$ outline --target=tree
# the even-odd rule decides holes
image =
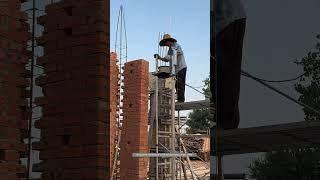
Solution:
[[[295,149],[284,151],[266,153],[264,158],[255,160],[249,167],[251,176],[257,180],[316,180],[320,179],[320,168],[319,164],[320,158],[320,148],[306,148],[304,149]],[[311,51],[299,61],[294,62],[298,65],[303,67],[305,73],[301,77],[298,83],[295,84],[295,90],[300,94],[299,101],[320,110],[320,44],[318,43],[315,49]],[[320,116],[306,108],[302,108],[305,114],[305,121],[320,120]],[[320,40],[320,34],[316,37]]]
[[[189,126],[188,132],[193,133],[195,133],[201,131],[207,131],[209,127],[209,110],[208,108],[204,108],[202,109],[198,109],[194,110],[190,113],[189,114],[189,118],[186,124]],[[205,95],[205,99],[210,99],[211,95],[210,88],[210,79],[208,78],[203,81],[204,82],[204,86],[202,89],[203,94]]]
[[[295,62],[299,65],[303,66],[305,73],[303,77],[301,78],[300,83],[296,84],[295,87],[296,91],[302,95],[299,97],[299,101],[300,101],[316,109],[320,109],[320,46],[319,42],[316,46],[316,50],[309,52],[305,57],[304,56],[300,62]],[[320,116],[315,113],[309,109],[303,108],[305,115],[305,120],[308,121],[316,120],[320,120]],[[320,39],[320,35],[317,35],[318,39]]]
[[[251,173],[251,177],[257,180],[318,180],[320,177],[318,173],[319,165],[318,161],[320,156],[319,149],[301,149],[299,150],[284,151],[274,152],[268,152],[263,159],[259,159],[254,161],[249,167]]]
[[[205,99],[210,99],[211,98],[210,83],[210,78],[208,78],[203,81],[204,83],[204,87],[202,88],[203,94],[204,92]]]

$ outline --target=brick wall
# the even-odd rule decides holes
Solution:
[[[26,42],[30,39],[30,33],[28,33],[27,15],[20,11],[21,3],[19,0],[1,0],[0,3],[0,179],[11,180],[15,180],[26,175],[26,167],[20,164],[20,158],[25,157],[27,148],[22,140],[26,137],[28,117],[28,104],[27,99],[29,96],[29,92],[25,89],[29,84],[30,73],[24,68],[30,57],[30,52],[26,51],[27,46]]]
[[[148,134],[147,130],[148,124],[148,94],[149,72],[149,63],[144,60],[137,60],[126,63],[124,67],[124,91],[123,104],[124,118],[120,148],[120,173],[121,179],[126,180],[130,176],[130,180],[143,180],[147,179],[148,158],[133,158],[132,153],[148,153]]]
[[[37,64],[44,67],[45,75],[36,79],[36,84],[42,87],[44,97],[37,98],[35,103],[42,107],[42,118],[36,122],[35,126],[41,130],[41,141],[33,144],[33,148],[40,151],[41,163],[34,165],[34,169],[42,172],[42,179],[110,179],[110,153],[111,149],[110,144],[111,121],[115,109],[110,106],[112,101],[111,94],[113,88],[110,84],[111,78],[110,73],[114,71],[114,63],[110,62],[109,37],[109,0],[66,0],[46,6],[46,15],[38,18],[38,23],[44,26],[44,33],[37,41],[38,45],[44,46],[44,56],[38,59]]]
[[[110,166],[112,167],[114,160],[115,154],[115,150],[117,134],[117,120],[116,122],[117,116],[118,94],[119,88],[118,83],[118,79],[119,69],[117,65],[117,54],[113,52],[110,54],[111,66],[111,75],[110,73],[111,81],[111,101],[110,104],[111,108],[110,131]]]

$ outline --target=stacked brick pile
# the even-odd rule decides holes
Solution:
[[[103,180],[110,179],[110,121],[113,110],[110,106],[112,88],[110,84],[112,70],[114,66],[110,63],[109,36],[109,0],[64,0],[60,2],[51,4],[46,7],[46,15],[38,18],[38,23],[44,26],[43,36],[37,40],[38,45],[44,46],[44,56],[38,59],[37,64],[44,67],[45,75],[36,79],[36,84],[42,87],[44,97],[37,98],[35,103],[42,107],[42,118],[36,122],[35,126],[41,130],[41,140],[33,144],[33,148],[40,151],[41,163],[33,167],[42,173],[42,179],[88,179]]]
[[[30,57],[30,52],[27,51],[27,41],[31,39],[27,22],[27,14],[20,11],[21,5],[21,1],[17,0],[1,0],[0,3],[0,180],[15,180],[26,175],[26,167],[22,165],[19,158],[26,157],[27,146],[23,142],[23,140],[26,136],[27,128],[27,124],[29,116],[28,102],[27,100],[29,93],[25,88],[29,86],[30,70],[29,72],[24,68]]]
[[[27,148],[23,141],[26,136],[28,120],[29,117],[28,112],[29,111],[27,98],[29,97],[29,92],[25,89],[29,85],[30,71],[25,70],[25,66],[31,56],[27,50],[27,42],[30,38],[29,27],[27,23],[27,14],[20,11],[21,5],[21,1],[17,0],[2,0],[0,3],[0,179],[13,180],[18,179],[26,174],[26,170],[25,166],[21,165],[20,158],[25,157]]]
[[[114,162],[116,141],[117,135],[117,120],[116,122],[117,116],[117,112],[118,98],[119,98],[118,94],[119,88],[118,83],[118,79],[119,69],[117,65],[117,54],[113,52],[110,55],[111,71],[110,75],[111,79],[111,99],[110,104],[111,108],[110,131],[110,164],[111,168]]]
[[[132,153],[148,153],[148,134],[147,130],[148,124],[148,94],[149,72],[149,65],[147,61],[143,60],[137,60],[126,63],[124,67],[124,90],[123,105],[124,119],[122,132],[122,136],[120,146],[120,176],[122,180],[126,180],[130,177],[130,180],[143,180],[147,179],[148,158],[133,158]]]

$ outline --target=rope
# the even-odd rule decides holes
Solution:
[[[268,88],[274,91],[290,100],[310,110],[311,111],[312,111],[317,114],[320,115],[320,112],[316,109],[308,105],[303,103],[304,102],[299,101],[288,95],[276,88],[260,80],[246,72],[242,70],[242,75],[243,75],[256,81]]]
[[[197,87],[194,87],[186,83],[181,83],[183,84],[195,91],[205,96],[205,98],[211,98],[207,96],[206,97],[205,93],[202,92],[197,89],[195,88]],[[179,79],[177,75],[176,77],[178,81],[179,80],[181,80],[181,78]],[[180,83],[180,82],[179,81],[179,83]]]
[[[319,115],[320,115],[320,111],[308,105],[303,103],[304,102],[299,101],[276,88],[270,85],[265,82],[267,80],[261,80],[261,79],[254,76],[243,70],[241,70],[241,74],[246,77],[250,78],[258,82],[262,85],[268,88],[290,100],[310,110]],[[306,72],[302,75],[300,75],[301,77],[306,74],[310,73],[310,71]],[[216,59],[211,55],[211,57],[214,61]],[[315,68],[319,68],[318,66]]]
[[[258,82],[264,86],[274,91],[290,100],[310,110],[319,115],[320,115],[320,112],[318,110],[299,101],[286,94],[274,87],[266,83],[265,81],[270,81],[268,80],[264,80],[256,77],[243,70],[241,70],[241,74],[246,77],[250,78]],[[311,72],[309,71],[303,74],[298,76],[298,77],[292,79],[288,79],[290,80],[297,79]],[[241,144],[239,145],[250,147],[250,146],[243,144],[238,143],[236,144]],[[289,80],[281,80],[281,83],[282,82],[287,81]],[[280,82],[280,81],[271,81],[274,82]],[[315,69],[320,67],[315,67],[317,68],[312,68]]]
[[[320,66],[317,66],[311,69],[312,70],[307,71],[304,73],[294,78],[282,80],[269,80],[263,79],[256,77],[254,78],[261,81],[270,82],[275,82],[279,83],[286,82],[294,81],[299,79],[307,74],[308,74],[317,69],[320,68]]]
[[[311,69],[312,70],[307,71],[304,73],[293,78],[281,80],[270,80],[259,78],[255,76],[251,75],[252,76],[257,80],[268,82],[277,83],[288,82],[297,80],[302,77],[306,75],[307,74],[308,74],[317,69],[320,68],[320,66],[317,66]],[[215,62],[215,56],[214,58],[211,54],[211,60],[212,58]]]
[[[187,84],[186,82],[185,84],[186,86],[194,90],[195,91],[200,93],[206,96],[205,94],[194,87],[192,87],[192,86]]]

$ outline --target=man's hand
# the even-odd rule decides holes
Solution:
[[[157,59],[167,62],[169,62],[169,60],[164,57],[163,59],[159,54],[154,54],[154,58]]]
[[[160,55],[158,54],[154,54],[154,58],[157,59],[161,59]]]

